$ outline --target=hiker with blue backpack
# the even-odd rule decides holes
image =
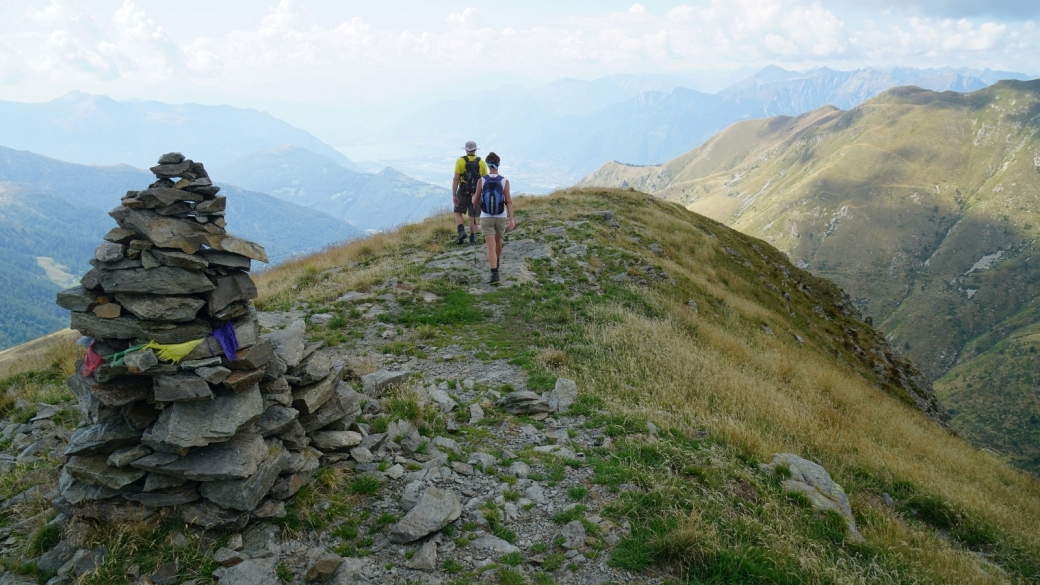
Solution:
[[[499,262],[501,257],[505,232],[515,227],[509,181],[498,173],[500,158],[496,153],[492,152],[485,157],[489,172],[478,180],[472,201],[473,205],[480,208],[480,228],[486,239],[488,250],[488,258],[491,271],[490,285],[496,286],[500,285]]]

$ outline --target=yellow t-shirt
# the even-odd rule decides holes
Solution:
[[[455,173],[460,175],[460,182],[465,182],[465,168],[467,160],[471,161],[478,157],[475,155],[468,155],[460,157],[456,162],[455,167]],[[480,178],[488,174],[488,168],[484,160],[482,158],[479,162],[479,170]]]

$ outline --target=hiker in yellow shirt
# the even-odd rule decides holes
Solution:
[[[454,210],[458,234],[456,243],[461,246],[465,240],[465,215],[469,214],[471,226],[469,240],[471,245],[475,245],[476,241],[475,236],[477,229],[478,210],[472,201],[478,179],[489,173],[486,163],[476,155],[477,146],[474,141],[467,141],[464,147],[466,155],[459,158],[456,162],[452,187]]]

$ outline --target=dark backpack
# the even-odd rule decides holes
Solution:
[[[480,157],[475,157],[471,160],[466,156],[465,171],[460,178],[459,187],[459,194],[471,197],[475,191],[476,184],[480,178]]]
[[[504,182],[505,178],[500,175],[488,175],[483,177],[483,186],[480,201],[481,211],[490,215],[501,215],[505,209]]]

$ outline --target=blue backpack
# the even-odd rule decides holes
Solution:
[[[483,177],[483,185],[480,202],[481,211],[490,215],[501,215],[505,210],[504,182],[505,178],[500,175],[487,175]]]

